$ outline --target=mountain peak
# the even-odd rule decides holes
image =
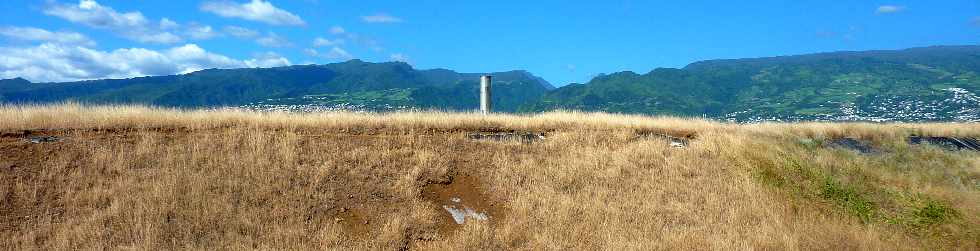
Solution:
[[[23,84],[31,84],[31,82],[30,81],[20,77],[15,77],[17,78],[5,79],[0,79],[0,84],[6,85]]]

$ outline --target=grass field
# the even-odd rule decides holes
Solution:
[[[0,106],[0,249],[323,249],[720,249],[891,249],[980,250],[980,152],[946,150],[936,146],[907,144],[908,135],[980,137],[980,124],[775,123],[742,125],[692,119],[570,112],[556,112],[532,115],[482,115],[432,112],[380,114],[327,113],[323,114],[254,113],[239,111],[182,111],[132,106],[88,106],[68,104],[45,106]],[[472,132],[543,132],[546,138],[529,143],[514,141],[476,141],[466,138]],[[443,206],[458,200],[489,216],[487,220],[456,224]],[[839,138],[854,138],[876,150],[868,154],[829,145]],[[658,134],[690,139],[688,146],[676,149]],[[56,136],[54,142],[28,142],[38,136]]]

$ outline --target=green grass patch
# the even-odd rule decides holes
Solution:
[[[858,217],[865,222],[870,222],[875,213],[875,207],[873,203],[856,189],[853,187],[845,185],[829,176],[824,179],[822,187],[819,193],[820,197],[833,202],[839,207],[844,209],[845,211]]]
[[[925,226],[939,224],[959,216],[958,210],[945,203],[933,200],[929,200],[921,207],[914,211],[915,221],[918,225]]]
[[[900,148],[887,139],[879,139],[884,147],[895,148],[880,155],[868,156],[821,147],[821,139],[784,138],[783,145],[789,147],[754,146],[745,148],[756,150],[739,153],[750,163],[753,175],[756,180],[792,197],[794,201],[811,202],[815,205],[830,205],[824,209],[836,214],[853,216],[866,224],[882,223],[894,226],[919,236],[933,236],[940,240],[956,235],[974,235],[970,233],[958,233],[956,229],[965,227],[962,214],[954,204],[950,204],[939,195],[930,193],[916,186],[903,186],[913,180],[939,185],[951,185],[947,176],[962,173],[947,169],[968,168],[961,158],[952,158],[956,153],[939,152],[926,149]],[[911,178],[904,182],[895,182],[887,173],[907,175]],[[944,168],[945,172],[935,172],[936,168]]]

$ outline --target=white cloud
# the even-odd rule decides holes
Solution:
[[[244,62],[248,67],[255,68],[264,68],[284,66],[291,65],[290,61],[284,57],[272,52],[267,52],[256,55],[254,59],[245,60]]]
[[[403,21],[403,20],[397,17],[382,13],[366,16],[361,17],[364,22],[371,23],[398,23]]]
[[[402,62],[409,63],[410,61],[410,59],[405,55],[401,53],[395,53],[390,55],[390,60],[397,62]]]
[[[319,54],[319,53],[316,49],[310,48],[306,48],[305,50],[304,48],[304,53],[309,56],[314,57],[318,56]]]
[[[95,46],[97,43],[81,33],[64,31],[60,31],[54,32],[38,28],[30,27],[19,27],[9,26],[7,27],[0,27],[0,35],[19,40],[28,41],[35,41],[50,42],[62,44],[71,44],[87,46]]]
[[[159,75],[179,73],[187,73],[209,68],[237,68],[247,66],[243,61],[238,61],[222,55],[209,52],[194,44],[186,44],[186,45],[169,49],[163,54],[166,57],[160,63],[164,65],[172,65],[175,70],[170,73],[152,74],[153,75]]]
[[[0,47],[0,78],[22,77],[33,82],[68,81],[111,78],[124,78],[153,75],[164,75],[186,73],[211,68],[271,67],[290,64],[288,60],[275,54],[261,54],[252,59],[238,60],[222,55],[209,52],[194,44],[189,44],[159,51],[142,48],[123,48],[110,51],[101,51],[80,46],[50,43],[46,43],[32,47]]]
[[[314,47],[318,47],[331,46],[343,44],[345,42],[341,39],[340,39],[331,40],[320,37],[318,37],[314,39],[313,44]]]
[[[100,29],[110,30],[123,37],[140,42],[169,44],[181,41],[180,37],[169,32],[157,30],[157,26],[151,24],[145,16],[140,12],[136,11],[121,13],[109,7],[98,4],[95,0],[82,0],[76,5],[71,5],[54,2],[49,4],[44,8],[43,12],[48,15],[59,17],[69,21]],[[169,26],[170,22],[165,22],[161,20],[160,26]]]
[[[572,72],[576,71],[577,67],[576,65],[572,64],[567,64],[566,67],[565,67],[567,71]]]
[[[329,30],[330,33],[333,34],[337,35],[338,34],[342,34],[346,32],[346,31],[343,27],[339,26],[332,26]]]
[[[353,56],[345,50],[339,47],[334,47],[332,48],[322,56],[326,57],[324,58],[333,59],[343,59],[345,60],[354,58],[353,57]]]
[[[882,5],[877,8],[876,13],[879,14],[885,14],[896,13],[902,11],[906,9],[904,6],[890,5]]]
[[[185,32],[186,35],[194,39],[203,40],[221,36],[221,33],[215,30],[209,25],[190,24]]]
[[[305,25],[305,22],[298,16],[287,11],[277,8],[270,2],[259,0],[253,0],[247,3],[239,3],[227,0],[221,0],[217,1],[208,1],[201,4],[200,10],[213,13],[223,17],[232,18],[239,18],[247,20],[262,22],[274,25]]]
[[[122,13],[116,11],[110,7],[99,5],[95,0],[81,0],[78,5],[71,5],[56,3],[52,3],[44,9],[44,13],[50,15],[60,17],[70,21],[87,25],[98,28],[113,29],[123,27],[134,27],[141,28],[147,24],[147,20],[139,11]]]
[[[223,28],[225,32],[235,37],[242,38],[254,38],[258,36],[259,36],[259,32],[249,29],[243,27],[235,26],[226,26]]]
[[[166,30],[178,28],[179,26],[176,22],[171,20],[167,18],[162,18],[159,23],[160,29]]]
[[[268,35],[256,39],[256,42],[261,45],[267,47],[286,47],[292,45],[289,41],[275,33],[270,32],[266,34]]]

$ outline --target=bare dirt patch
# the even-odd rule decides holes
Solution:
[[[908,139],[909,144],[915,145],[930,144],[952,151],[967,150],[976,151],[980,151],[980,140],[972,138],[954,137],[927,137],[913,136]]]
[[[440,234],[447,235],[465,224],[477,221],[485,221],[492,224],[503,220],[504,212],[500,203],[494,202],[483,190],[479,177],[466,174],[458,174],[449,181],[440,183],[431,183],[424,186],[422,190],[422,196],[425,200],[430,201],[439,212],[439,221],[438,226]]]
[[[853,138],[838,138],[827,141],[827,147],[846,149],[856,151],[863,154],[870,154],[877,153],[880,151],[874,148],[870,143],[866,141]]]

